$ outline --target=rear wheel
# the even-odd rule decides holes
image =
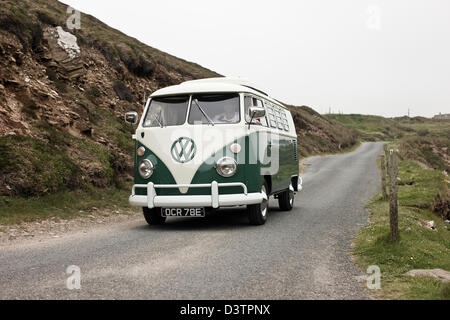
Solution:
[[[279,194],[278,198],[279,206],[280,210],[285,211],[291,211],[294,205],[294,192],[292,186],[292,184],[289,189]]]
[[[267,193],[267,186],[265,182],[264,182],[261,189],[261,193],[263,194],[263,199],[262,203],[258,204],[250,205],[247,206],[247,210],[250,223],[250,224],[255,225],[262,225],[266,223],[269,206],[268,208],[269,201],[269,197]]]
[[[166,219],[166,217],[162,217],[161,215],[161,211],[159,208],[155,208],[149,209],[151,208],[144,207],[143,210],[143,214],[146,221],[149,225],[160,225],[165,223]]]

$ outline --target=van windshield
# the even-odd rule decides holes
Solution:
[[[190,110],[189,118],[188,120],[189,124],[223,124],[240,123],[240,102],[239,95],[234,93],[228,94],[201,94],[193,95]]]
[[[155,98],[151,100],[143,125],[145,127],[160,127],[181,125],[185,123],[189,99],[189,96],[177,96],[175,97],[171,97]]]

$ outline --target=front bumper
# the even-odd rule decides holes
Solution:
[[[246,185],[242,183],[218,183],[215,180],[211,183],[207,184],[186,184],[182,185],[178,184],[166,185],[156,185],[151,182],[147,184],[138,184],[133,186],[132,190],[132,194],[129,199],[129,203],[134,206],[153,208],[158,207],[168,207],[172,208],[187,207],[212,207],[214,208],[230,206],[258,204],[262,202],[265,196],[261,193],[248,193]],[[211,188],[211,195],[191,195],[169,196],[158,196],[156,193],[156,189],[161,188],[204,188],[206,187]],[[219,194],[219,187],[243,187],[243,194]],[[135,195],[135,188],[147,188],[147,195]]]

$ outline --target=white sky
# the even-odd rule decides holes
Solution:
[[[409,107],[412,115],[431,116],[440,112],[450,114],[450,0],[377,0],[239,1],[192,0],[186,1],[154,0],[150,1],[64,0],[62,1],[83,12],[91,14],[109,25],[151,46],[186,60],[194,62],[224,75],[245,77],[266,89],[270,95],[284,102],[296,105],[309,105],[322,114],[330,109],[334,112],[373,114],[388,116],[399,116],[407,114]]]

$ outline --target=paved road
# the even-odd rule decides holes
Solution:
[[[304,175],[304,190],[295,198],[296,209],[290,212],[278,212],[275,201],[271,205],[271,210],[267,225],[260,227],[249,226],[242,210],[225,210],[201,220],[193,220],[182,218],[169,220],[165,226],[153,227],[147,226],[142,218],[132,218],[129,222],[98,228],[94,232],[70,234],[62,238],[0,248],[0,299],[26,298],[91,299],[248,299],[366,299],[367,295],[357,277],[363,275],[352,263],[348,255],[351,241],[358,228],[367,223],[367,215],[363,207],[379,186],[376,159],[383,146],[378,143],[365,143],[353,153],[307,159],[308,168]],[[69,264],[81,267],[81,290],[70,291],[66,287],[66,268]]]

